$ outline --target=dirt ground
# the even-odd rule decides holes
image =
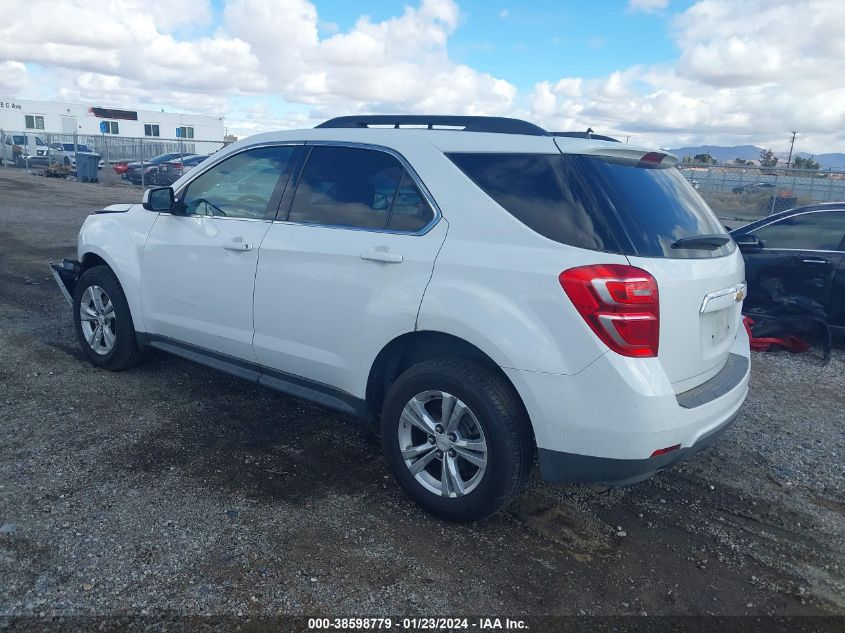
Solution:
[[[75,256],[76,234],[86,215],[106,204],[139,200],[140,190],[51,180],[0,168],[0,615],[217,614],[400,615],[845,614],[845,351],[840,343],[827,366],[814,354],[754,353],[751,392],[739,420],[714,447],[642,484],[601,494],[582,487],[551,486],[534,477],[525,497],[504,513],[477,525],[451,525],[427,516],[405,498],[388,472],[375,439],[346,417],[161,353],[130,372],[107,373],[85,362],[73,334],[70,310],[47,272],[46,261]]]

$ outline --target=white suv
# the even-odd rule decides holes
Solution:
[[[378,424],[387,460],[403,489],[424,508],[444,518],[473,521],[495,512],[521,491],[537,454],[541,476],[554,482],[620,484],[636,482],[707,445],[735,419],[748,391],[749,342],[739,316],[745,289],[743,259],[723,227],[676,167],[672,156],[581,133],[551,133],[521,120],[479,117],[374,116],[333,119],[315,129],[262,134],[232,144],[168,187],[147,190],[141,204],[115,205],[87,218],[79,234],[78,259],[53,266],[54,274],[72,305],[79,342],[93,365],[117,371],[137,362],[146,347],[157,348]]]

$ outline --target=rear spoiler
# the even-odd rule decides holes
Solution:
[[[660,166],[673,166],[678,163],[678,158],[673,154],[661,150],[657,151],[635,146],[614,142],[592,139],[594,143],[586,144],[581,140],[575,141],[567,137],[555,137],[555,143],[562,152],[583,155],[602,157],[645,165]]]

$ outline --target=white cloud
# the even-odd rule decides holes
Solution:
[[[628,9],[631,11],[641,11],[651,13],[662,10],[667,8],[669,4],[669,0],[629,0],[628,5]]]
[[[229,0],[222,13],[222,22],[212,35],[179,38],[174,34],[211,20],[208,1],[125,0],[96,4],[81,0],[58,3],[42,0],[6,0],[5,8],[18,18],[0,23],[0,61],[41,65],[48,70],[57,97],[106,103],[152,102],[198,110],[210,105],[228,110],[227,97],[242,95],[278,95],[290,103],[298,103],[331,112],[351,112],[381,109],[412,112],[429,111],[452,113],[506,113],[511,107],[517,91],[510,83],[449,59],[446,43],[460,21],[459,7],[453,0],[423,0],[417,7],[406,7],[402,14],[379,22],[362,15],[351,29],[342,33],[320,21],[315,6],[307,0]]]
[[[510,13],[508,9],[501,9],[498,14],[500,18],[505,19],[509,18]]]
[[[11,97],[52,98],[114,107],[164,106],[168,109],[225,115],[229,126],[240,133],[313,123],[334,115],[365,112],[423,112],[522,116],[554,129],[587,129],[626,136],[649,145],[695,142],[785,144],[788,130],[799,129],[803,146],[816,151],[840,150],[845,142],[845,41],[840,32],[845,20],[845,3],[837,0],[699,0],[671,21],[671,34],[679,50],[677,61],[654,65],[631,65],[599,77],[551,76],[520,94],[511,82],[452,60],[448,44],[463,18],[454,0],[423,0],[390,18],[378,21],[363,15],[346,31],[323,21],[309,0],[228,0],[212,33],[209,0],[115,0],[94,5],[88,0],[4,0],[5,13],[16,18],[0,22],[0,90]],[[660,11],[668,3],[658,0],[631,0],[630,9]]]
[[[681,51],[677,63],[649,66],[633,66],[596,79],[548,81],[535,87],[531,116],[549,127],[559,128],[563,125],[632,137],[632,142],[673,145],[703,142],[730,144],[753,143],[784,147],[790,129],[801,131],[802,145],[814,151],[840,151],[845,143],[845,87],[841,79],[845,70],[845,42],[838,25],[845,23],[845,4],[835,0],[784,1],[780,0],[747,0],[741,3],[728,0],[700,0],[673,21],[673,35]]]
[[[16,95],[22,86],[26,86],[29,82],[28,72],[24,64],[19,62],[11,61],[0,61],[0,89],[4,95]]]

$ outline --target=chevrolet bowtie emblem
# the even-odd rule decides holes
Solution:
[[[742,301],[745,297],[745,290],[746,289],[742,288],[735,293],[735,301],[738,302]]]

